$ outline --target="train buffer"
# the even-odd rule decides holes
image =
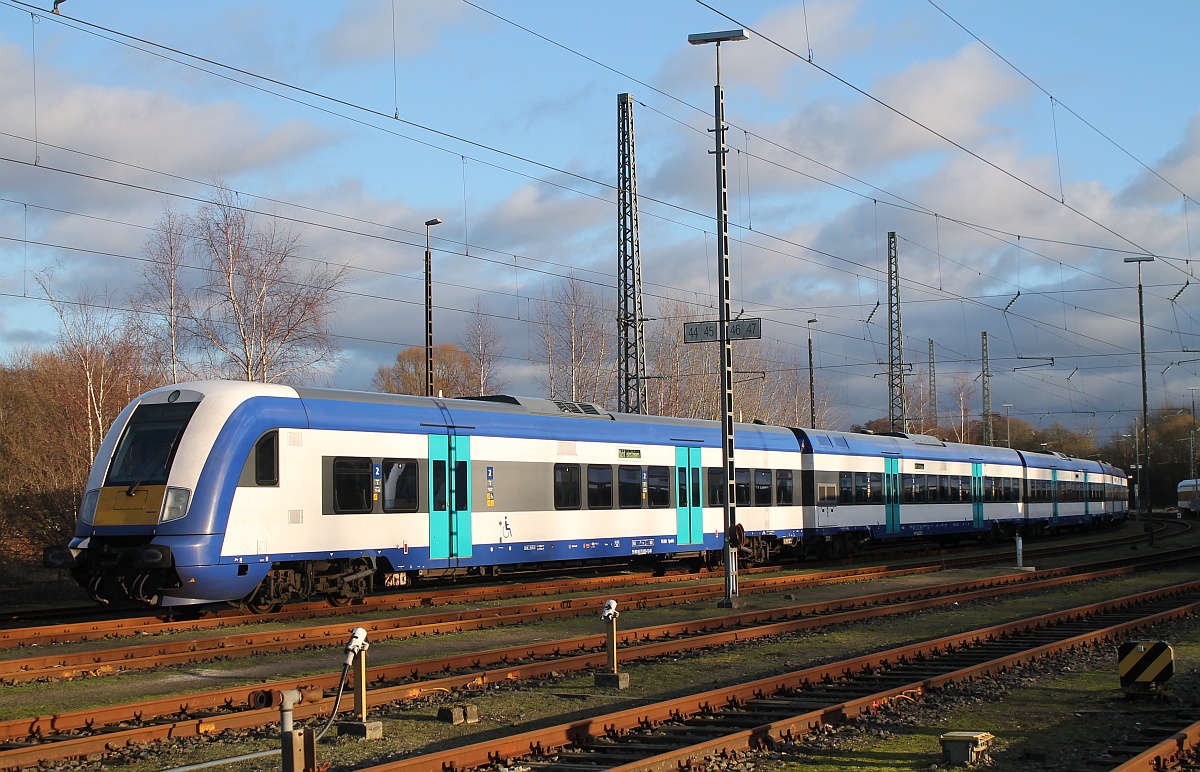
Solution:
[[[1174,674],[1174,657],[1173,648],[1164,641],[1127,641],[1120,644],[1118,651],[1120,684],[1130,699],[1149,695],[1161,699],[1166,696],[1164,685]]]

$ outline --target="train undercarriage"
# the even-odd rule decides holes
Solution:
[[[290,602],[324,599],[336,606],[343,606],[365,598],[372,590],[372,580],[376,572],[376,564],[374,558],[357,558],[283,563],[275,564],[252,595],[240,604],[254,613],[270,613]]]

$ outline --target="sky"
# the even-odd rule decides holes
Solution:
[[[306,257],[350,267],[332,326],[343,354],[321,378],[326,385],[363,390],[401,348],[424,345],[424,222],[433,217],[435,340],[456,341],[478,303],[506,336],[502,373],[511,393],[540,395],[535,302],[571,275],[615,299],[617,94],[633,94],[643,289],[647,327],[681,323],[656,317],[662,299],[681,299],[717,311],[713,127],[714,46],[689,46],[688,34],[745,28],[750,39],[720,46],[728,137],[731,301],[735,314],[763,318],[763,335],[791,365],[806,361],[810,318],[818,389],[833,394],[848,425],[888,415],[887,233],[896,232],[905,361],[924,380],[933,340],[940,413],[954,412],[957,389],[973,388],[970,410],[979,415],[982,333],[987,332],[992,409],[1042,428],[1057,422],[1105,440],[1130,428],[1141,407],[1137,272],[1144,285],[1146,376],[1150,407],[1187,407],[1200,381],[1200,342],[1194,260],[1200,258],[1200,95],[1191,37],[1200,26],[1200,4],[1184,0],[1136,4],[1103,0],[804,0],[602,0],[389,0],[166,3],[143,0],[65,0],[53,16],[48,5],[0,0],[0,356],[55,343],[59,324],[34,279],[51,267],[59,293],[102,288],[120,306],[138,284],[147,240],[165,205],[188,212],[218,181],[297,227]]]

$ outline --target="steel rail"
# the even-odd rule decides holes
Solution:
[[[109,618],[113,611],[104,608],[48,610],[12,613],[0,619],[0,649],[108,637],[157,631],[160,625],[179,625],[181,629],[221,628],[259,622],[303,619],[366,611],[393,610],[459,603],[594,590],[599,587],[696,581],[698,571],[675,571],[662,575],[621,573],[583,579],[556,578],[507,584],[452,588],[426,588],[369,596],[346,607],[334,607],[321,600],[290,605],[287,610],[266,614],[253,614],[234,609],[205,609],[203,619],[170,621],[159,614],[139,614]],[[938,558],[925,565],[970,565],[1007,559],[1011,551],[979,546],[949,547],[937,546]],[[1024,553],[1032,559],[1045,555],[1087,551],[1147,540],[1144,532],[1113,537],[1085,540],[1071,544],[1029,548]],[[50,615],[75,613],[92,610],[105,618],[60,625],[27,625],[12,628],[12,623]],[[1185,532],[1192,527],[1189,523],[1160,519],[1156,529],[1165,537],[1172,528]],[[871,559],[894,557],[907,563],[921,557],[906,550],[899,554],[874,555]],[[742,575],[780,571],[784,566],[742,568]],[[869,573],[879,569],[878,565],[844,570]],[[922,551],[927,555],[932,551],[926,546]],[[960,558],[947,556],[964,552]],[[547,572],[530,572],[541,576]]]
[[[1163,772],[1176,769],[1193,769],[1200,752],[1200,721],[1190,724],[1138,754],[1113,767],[1110,772]]]
[[[264,690],[302,688],[312,692],[336,690],[339,675],[331,674],[318,677],[227,689],[214,692],[0,723],[0,765],[14,769],[34,757],[70,758],[152,739],[180,737],[271,723],[276,719],[272,710],[249,711],[241,707],[261,703]],[[626,661],[653,657],[899,613],[1028,589],[1123,574],[1134,569],[1128,566],[1115,566],[1094,574],[1060,575],[1060,570],[1044,572],[1045,576],[1014,575],[860,597],[624,631],[621,640]],[[603,666],[608,654],[602,650],[604,635],[595,635],[436,659],[371,668],[369,701],[376,704],[407,699],[449,690],[476,688],[493,683]],[[116,732],[108,728],[117,723],[140,724],[146,721],[158,726]],[[468,671],[431,681],[412,682],[420,677],[464,669]],[[327,715],[328,708],[310,704],[297,715]],[[394,686],[382,686],[397,679],[410,681]],[[175,728],[163,735],[166,724]],[[204,718],[198,724],[193,718],[198,714]],[[684,634],[696,637],[681,641]],[[81,732],[92,736],[72,737]]]
[[[834,698],[819,707],[733,731],[725,731],[698,741],[688,740],[667,751],[661,739],[649,741],[649,749],[663,751],[619,764],[594,764],[590,769],[617,772],[672,772],[714,755],[732,756],[799,737],[827,724],[837,724],[875,710],[896,698],[918,696],[947,685],[1014,668],[1066,650],[1112,640],[1156,624],[1200,613],[1200,581],[949,636],[786,674],[541,729],[440,752],[418,755],[364,769],[374,772],[459,772],[489,765],[512,766],[532,757],[541,769],[554,769],[552,758],[560,748],[602,748],[604,742],[652,729],[661,732],[692,717],[718,714],[726,705],[741,710],[755,701],[776,699],[781,703],[794,694],[811,695],[814,685],[833,684],[861,675],[868,680],[916,666],[916,677],[843,700]],[[1174,598],[1178,604],[1080,633],[1074,631],[1091,617],[1113,614],[1128,616],[1138,605],[1156,604]],[[937,667],[936,658],[978,649],[987,659],[947,670]],[[1035,634],[1034,646],[1017,645],[1014,637]],[[981,649],[1012,648],[992,658]],[[1067,635],[1052,635],[1056,626],[1063,626]],[[626,742],[626,751],[632,754],[634,742]]]
[[[675,584],[690,581],[702,585],[716,582],[720,579],[700,579],[695,575],[680,574],[666,577],[635,576],[611,577],[465,588],[445,588],[399,596],[367,599],[364,603],[336,609],[325,604],[306,604],[301,608],[260,615],[226,614],[185,621],[164,621],[157,617],[140,617],[0,630],[0,650],[124,637],[210,630],[225,631],[258,624],[303,619],[326,617],[333,611],[339,616],[391,611],[434,608],[442,606],[503,601],[516,598],[557,596],[606,588],[636,585]],[[793,580],[801,582],[842,581],[876,576],[889,571],[902,570],[891,566],[871,566],[792,575]],[[938,565],[904,567],[906,571],[937,571]],[[744,573],[779,572],[777,566]]]
[[[374,639],[391,639],[525,623],[539,618],[579,616],[589,614],[602,597],[559,600],[557,609],[544,602],[357,622],[342,622],[312,627],[252,633],[220,628],[220,637],[167,641],[87,652],[57,652],[31,657],[0,659],[0,683],[16,683],[102,675],[181,664],[192,664],[217,658],[246,657],[297,649],[340,644],[351,626],[365,626]],[[941,570],[928,565],[909,568],[891,569],[880,567],[814,574],[787,575],[744,581],[747,594],[834,583],[848,579],[879,578]],[[718,595],[716,581],[661,590],[616,594],[622,604],[642,608],[694,601]],[[1193,547],[1162,553],[1162,560],[1180,559],[1172,556],[1200,554],[1200,548]],[[1057,571],[1097,570],[1096,564]],[[176,628],[168,623],[163,631],[176,632]],[[1140,558],[1125,558],[1136,563]]]
[[[118,672],[287,651],[299,648],[340,645],[352,627],[365,627],[373,640],[390,639],[499,627],[552,618],[565,618],[591,615],[610,597],[616,596],[625,605],[643,609],[698,601],[720,596],[721,588],[716,582],[674,588],[555,600],[384,619],[345,621],[313,627],[257,632],[224,631],[216,637],[161,642],[96,651],[61,653],[0,660],[0,684],[102,675]],[[797,575],[766,578],[747,582],[747,592],[770,592],[861,579],[868,574],[839,572],[836,576]],[[934,572],[941,569],[927,568],[880,570],[870,573],[872,579]]]

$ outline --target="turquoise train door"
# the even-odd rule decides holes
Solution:
[[[1085,471],[1083,474],[1083,502],[1085,522],[1091,522],[1091,488],[1089,480],[1089,474]]]
[[[446,435],[429,435],[429,497],[430,559],[453,559],[472,557],[472,519],[470,475],[470,438],[466,436]]]
[[[1053,510],[1052,523],[1057,524],[1059,517],[1059,490],[1057,469],[1051,469],[1051,495]]]
[[[984,483],[982,463],[978,462],[972,462],[971,495],[972,500],[973,526],[978,529],[984,527]]]
[[[703,539],[700,448],[690,447],[676,447],[676,464],[677,544],[683,545],[701,543]]]
[[[899,458],[885,457],[885,464],[883,484],[887,533],[899,533],[901,524],[900,511],[900,491]]]

